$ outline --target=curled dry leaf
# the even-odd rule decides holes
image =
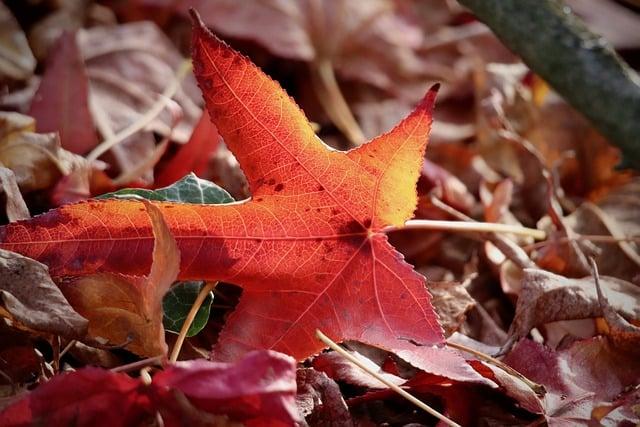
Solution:
[[[640,356],[640,327],[633,325],[618,313],[614,307],[610,304],[608,296],[605,296],[602,289],[602,281],[598,274],[597,269],[594,272],[594,278],[597,291],[598,299],[599,304],[608,327],[607,333],[616,347],[629,353]],[[640,323],[637,317],[632,318],[636,323]],[[637,300],[631,303],[638,305]]]
[[[597,337],[577,342],[567,349],[557,352],[529,340],[522,340],[503,360],[528,378],[544,386],[547,392],[542,400],[544,407],[544,417],[550,426],[573,425],[587,425],[592,418],[592,412],[595,405],[614,401],[626,387],[637,384],[640,379],[640,366],[637,362],[636,355],[630,355],[612,348],[604,337]]]
[[[600,250],[599,254],[595,257],[600,273],[640,283],[640,243],[632,241],[624,241],[625,238],[640,238],[640,178],[635,178],[633,181],[611,192],[596,203],[585,202],[573,213],[566,218],[566,223],[579,234],[590,235],[608,235],[621,241],[615,242],[594,242]]]
[[[591,277],[580,279],[570,279],[543,270],[533,269],[525,269],[522,279],[522,288],[519,295],[515,316],[510,328],[508,345],[527,335],[533,327],[556,321],[602,317],[602,312],[598,299],[595,283]],[[616,278],[603,276],[600,281],[603,292],[608,298],[615,310],[626,318],[635,320],[640,319],[640,288],[631,283]]]
[[[167,346],[164,339],[162,300],[165,294],[178,275],[180,260],[180,253],[176,243],[163,219],[159,208],[147,202],[143,202],[150,219],[154,237],[153,260],[149,274],[145,277],[136,277],[113,274],[97,274],[65,281],[61,285],[62,291],[76,310],[89,319],[89,337],[98,340],[103,339],[115,345],[122,345],[134,353],[148,357],[167,354]]]
[[[465,287],[464,283],[452,282],[430,282],[429,287],[431,293],[433,297],[433,305],[438,315],[440,323],[444,330],[444,334],[446,338],[459,329],[465,318],[466,313],[474,307],[476,302],[469,294]]]
[[[35,134],[35,121],[30,117],[16,113],[0,112],[0,163],[14,172],[19,187],[24,191],[31,191],[50,187],[60,176],[65,168],[60,158],[61,150],[59,141],[55,134]]]
[[[87,330],[87,320],[74,311],[56,285],[51,279],[46,266],[36,261],[15,253],[0,249],[0,315],[9,318],[17,326],[39,332],[58,335],[69,338],[83,338]]]
[[[0,167],[0,187],[5,199],[5,209],[8,220],[11,222],[30,218],[31,216],[16,182],[15,174],[9,169],[4,167]]]
[[[33,73],[36,66],[36,61],[29,46],[27,38],[9,9],[4,3],[0,3],[0,82],[7,79],[18,80],[27,80]]]
[[[354,424],[343,396],[337,384],[324,373],[311,368],[299,368],[297,372],[296,380],[297,384],[296,401],[296,405],[300,413],[306,420],[309,425],[338,425],[346,427],[354,426]]]

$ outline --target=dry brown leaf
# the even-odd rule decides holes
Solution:
[[[0,167],[0,188],[4,194],[5,202],[5,208],[7,217],[10,222],[25,219],[29,219],[31,216],[27,206],[18,187],[14,173],[9,169],[4,167]]]
[[[429,282],[429,289],[433,298],[432,303],[439,317],[440,323],[444,330],[445,337],[449,336],[460,328],[461,324],[464,322],[466,313],[474,307],[476,303],[474,299],[468,293],[463,283],[453,282]]]
[[[35,122],[31,117],[9,112],[0,112],[0,163],[14,172],[19,187],[24,191],[29,191],[47,188],[53,184],[62,174],[61,170],[62,166],[58,160],[58,152],[60,148],[59,141],[55,134],[35,134]]]
[[[0,82],[6,79],[21,80],[26,80],[32,75],[36,65],[36,61],[29,46],[27,39],[20,26],[4,2],[0,4]]]
[[[627,184],[611,192],[595,204],[587,202],[582,204],[577,210],[566,218],[566,223],[579,234],[590,235],[609,235],[615,238],[620,239],[633,237],[640,238],[640,178],[637,178]],[[622,241],[616,242],[594,242],[601,251],[595,258],[601,274],[622,278],[639,284],[640,276],[640,242]]]
[[[173,44],[157,26],[150,22],[137,22],[123,25],[85,29],[78,33],[78,41],[85,63],[90,82],[90,107],[97,127],[105,140],[140,119],[158,99],[158,97],[175,78],[175,74],[184,60]],[[153,132],[181,143],[187,142],[202,112],[200,108],[201,96],[192,75],[187,75],[173,98],[172,108],[167,108],[146,126],[145,130],[130,137],[112,149],[121,172],[128,171],[143,162],[153,152],[155,145]],[[182,118],[175,126],[175,110],[179,110]]]
[[[354,424],[343,396],[337,384],[323,373],[317,371],[312,368],[299,368],[297,372],[296,380],[297,384],[296,405],[301,415],[306,418],[309,425],[337,425],[347,427],[353,426]]]
[[[89,337],[98,341],[105,340],[116,345],[121,345],[133,352],[142,356],[166,355],[167,347],[164,337],[162,299],[171,285],[176,279],[179,271],[180,257],[178,247],[165,222],[159,209],[150,203],[143,201],[151,220],[155,239],[153,255],[153,261],[149,275],[145,277],[135,277],[110,274],[98,274],[63,283],[61,289],[75,309],[89,319]]]
[[[9,251],[0,250],[0,315],[11,319],[14,324],[20,327],[70,338],[81,338],[85,335],[87,328],[87,320],[74,311],[50,277],[46,266],[34,260]]]
[[[605,296],[602,290],[602,281],[596,269],[595,262],[593,262],[594,266],[594,280],[596,285],[598,300],[599,304],[608,327],[608,336],[612,339],[613,345],[629,354],[634,354],[640,356],[640,327],[634,325],[629,322],[619,314],[609,301],[609,297]],[[638,323],[638,317],[632,318]]]
[[[594,405],[613,401],[627,387],[637,384],[640,379],[640,367],[635,357],[616,350],[601,336],[573,343],[569,348],[557,352],[529,340],[522,340],[503,361],[530,379],[545,386],[547,392],[543,399],[545,420],[551,426],[588,425],[593,416]]]
[[[522,289],[519,295],[514,319],[509,331],[509,339],[506,348],[514,342],[528,334],[534,327],[555,321],[594,318],[602,316],[602,311],[599,304],[594,280],[589,277],[581,279],[571,279],[538,269],[525,269],[522,280]],[[628,319],[640,319],[640,287],[616,278],[603,276],[600,281],[604,292],[615,311]]]

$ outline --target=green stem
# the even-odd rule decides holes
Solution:
[[[626,64],[602,38],[590,32],[579,18],[560,0],[458,0],[461,4],[469,8],[477,17],[491,28],[507,47],[519,55],[530,68],[544,79],[575,108],[587,117],[600,132],[621,149],[623,157],[622,166],[640,169],[640,76]]]

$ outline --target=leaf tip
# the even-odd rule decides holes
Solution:
[[[430,87],[425,95],[418,105],[417,109],[425,110],[431,113],[434,108],[436,98],[441,86],[441,83],[436,83]]]
[[[192,7],[190,7],[188,11],[192,22],[192,25],[197,28],[202,29],[206,29],[206,27],[203,21],[202,20],[200,15],[196,9]]]

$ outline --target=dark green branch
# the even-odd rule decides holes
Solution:
[[[458,0],[467,7],[482,21],[488,25],[507,46],[522,58],[527,65],[544,79],[573,106],[587,117],[599,131],[622,150],[623,166],[640,169],[640,76],[625,63],[602,38],[591,33],[580,20],[559,0]]]

